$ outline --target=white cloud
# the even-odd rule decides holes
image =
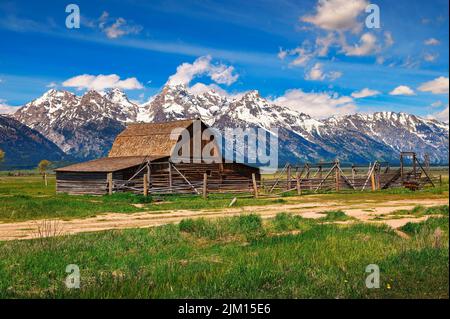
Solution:
[[[129,34],[136,34],[140,33],[144,28],[140,25],[134,24],[121,17],[117,18],[111,18],[108,12],[104,11],[97,21],[93,20],[93,21],[88,18],[83,17],[84,25],[93,28],[97,26],[101,31],[105,33],[107,37],[111,39],[115,39]]]
[[[177,67],[177,72],[173,75],[169,77],[168,84],[172,85],[176,85],[181,84],[187,85],[196,77],[204,75],[208,76],[215,82],[219,84],[223,84],[230,85],[237,81],[239,75],[235,73],[235,70],[233,66],[227,66],[223,64],[212,64],[212,57],[208,55],[200,57],[192,63],[184,63]]]
[[[316,118],[325,118],[336,115],[352,114],[356,112],[357,108],[352,98],[345,96],[340,97],[336,94],[320,93],[306,93],[299,89],[293,89],[285,92],[283,96],[276,98],[273,102],[276,104],[288,107],[294,110],[308,114]]]
[[[306,65],[310,60],[314,58],[315,54],[311,50],[310,48],[306,48],[304,43],[303,45],[291,50],[283,50],[281,49],[278,54],[278,58],[282,60],[284,60],[289,56],[290,56],[294,57],[289,64],[291,66],[300,66],[302,67]]]
[[[0,78],[0,83],[3,83],[4,82],[3,79]]]
[[[381,94],[381,92],[367,88],[365,88],[359,91],[354,92],[350,95],[354,98],[362,98],[374,96]]]
[[[439,55],[437,53],[435,54],[429,53],[425,53],[424,56],[424,60],[428,62],[432,62],[436,60],[437,59]]]
[[[351,45],[347,45],[344,37],[342,37],[342,46],[343,50],[347,56],[365,56],[370,55],[376,53],[379,49],[377,45],[377,38],[373,34],[369,33],[364,33],[361,37],[359,43],[352,46]]]
[[[229,96],[228,92],[223,89],[217,85],[213,83],[208,85],[199,82],[190,87],[189,86],[189,90],[192,94],[196,95],[200,95],[206,93],[210,91],[213,91],[217,93],[222,96],[227,97]]]
[[[425,46],[426,45],[431,46],[436,46],[440,44],[440,41],[434,38],[431,38],[424,41]]]
[[[349,30],[356,31],[362,28],[361,24],[357,19],[360,14],[363,13],[369,3],[364,0],[319,0],[316,9],[315,15],[303,16],[301,20],[312,24],[322,29],[333,31],[344,31]]]
[[[278,58],[281,60],[283,60],[288,56],[289,52],[287,50],[283,50],[281,47],[278,54]]]
[[[125,90],[129,90],[142,89],[143,85],[134,77],[121,80],[119,76],[115,74],[107,75],[94,75],[85,74],[73,77],[63,82],[62,85],[65,87],[74,87],[80,90],[85,89],[101,91],[106,89],[113,88],[117,88]]]
[[[447,105],[445,109],[439,112],[438,112],[428,115],[428,118],[434,119],[439,121],[448,123],[449,121],[449,105]]]
[[[326,76],[332,81],[333,81],[339,78],[343,75],[343,73],[339,71],[333,71],[329,72]]]
[[[437,108],[443,106],[443,102],[441,101],[437,101],[433,103],[430,105],[432,108]]]
[[[6,100],[2,99],[0,99],[0,114],[11,114],[18,110],[18,107],[8,105]]]
[[[342,72],[336,71],[324,72],[323,69],[323,64],[321,63],[316,63],[308,72],[305,76],[306,81],[307,80],[320,81],[327,79],[331,81],[333,81],[341,77],[342,76]]]
[[[306,75],[306,79],[311,80],[324,80],[325,78],[325,74],[324,74],[322,69],[323,65],[320,63],[316,63],[310,70],[308,74]]]
[[[384,34],[385,46],[388,47],[392,46],[395,42],[393,38],[392,33],[388,31],[387,30]]]
[[[403,85],[401,85],[397,87],[388,94],[393,95],[409,95],[407,96],[415,95],[415,93],[410,87]]]
[[[418,89],[419,91],[426,92],[430,92],[434,94],[449,94],[449,79],[450,78],[441,76],[442,77],[437,78],[433,80],[422,84]]]
[[[332,45],[336,43],[335,35],[331,32],[330,32],[324,37],[317,37],[316,40],[316,52],[317,56],[324,57],[328,55],[329,50]]]
[[[55,82],[52,82],[47,85],[45,86],[48,88],[54,88],[58,86],[59,85]]]

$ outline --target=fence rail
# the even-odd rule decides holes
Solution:
[[[372,191],[390,188],[405,187],[416,189],[429,185],[433,186],[442,184],[442,176],[432,176],[431,171],[422,167],[418,162],[410,167],[403,165],[398,168],[390,167],[388,163],[382,162],[376,162],[363,166],[341,167],[339,160],[331,163],[307,163],[303,165],[295,166],[288,164],[275,175],[257,180],[254,173],[251,178],[233,176],[228,179],[218,175],[196,172],[195,177],[191,179],[185,176],[182,169],[171,163],[158,163],[157,165],[168,165],[164,172],[166,173],[151,174],[151,164],[145,169],[141,169],[138,174],[134,174],[130,180],[114,178],[109,173],[106,184],[101,185],[101,189],[106,189],[110,195],[115,192],[130,192],[147,195],[158,194],[194,194],[201,195],[206,198],[211,193],[230,193],[237,194],[244,193],[255,197],[267,195],[271,196],[296,191],[300,196],[303,192],[352,191]],[[60,181],[62,186],[66,181]]]

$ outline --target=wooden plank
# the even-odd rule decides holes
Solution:
[[[207,181],[208,177],[207,173],[204,173],[203,176],[203,184],[202,186],[203,190],[202,194],[203,192],[203,198],[206,199],[207,199]]]
[[[291,165],[289,164],[287,168],[287,190],[291,189]]]
[[[143,183],[143,194],[144,196],[148,196],[148,174],[144,174]]]
[[[255,173],[252,173],[252,179],[253,185],[254,197],[257,198],[258,198],[258,188],[257,186]]]
[[[335,188],[338,193],[340,190],[340,178],[341,180],[340,172],[339,161],[336,161],[335,170],[335,181],[336,185]]]
[[[375,191],[376,189],[375,173],[372,170],[371,177],[371,183],[372,191]]]
[[[113,173],[111,172],[112,173],[108,173],[107,176],[108,192],[109,195],[112,195],[113,191]]]
[[[300,195],[301,195],[302,192],[301,191],[300,173],[300,172],[297,171],[296,176],[296,182],[297,194]]]

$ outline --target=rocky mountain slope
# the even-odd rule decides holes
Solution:
[[[105,93],[90,91],[79,97],[68,92],[51,90],[39,98],[27,104],[15,113],[14,118],[40,132],[55,143],[65,152],[80,158],[93,158],[105,155],[117,134],[130,122],[155,122],[191,118],[201,118],[210,125],[221,130],[228,128],[263,128],[268,131],[278,128],[280,162],[331,160],[337,157],[344,161],[359,163],[364,163],[376,160],[398,161],[399,151],[415,151],[422,155],[428,152],[433,163],[448,163],[448,124],[438,122],[403,113],[385,112],[370,114],[357,114],[323,120],[316,120],[307,115],[279,105],[275,105],[260,96],[257,91],[251,91],[241,96],[233,98],[226,98],[212,91],[197,95],[192,94],[185,86],[178,86],[167,86],[149,102],[142,105],[133,104],[122,91],[115,89]]]
[[[64,160],[67,156],[54,143],[50,141],[38,132],[15,120],[9,117],[3,116],[0,115],[0,149],[5,152],[5,159],[0,165],[0,169],[7,169],[12,167],[26,169],[35,168],[41,160],[46,159],[52,161],[52,162]]]

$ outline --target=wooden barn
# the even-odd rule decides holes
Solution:
[[[209,126],[199,120],[183,120],[170,122],[137,124],[131,124],[121,133],[117,137],[107,157],[56,169],[57,193],[100,195],[117,192],[131,192],[147,194],[190,193],[199,194],[205,191],[206,186],[208,192],[246,192],[253,191],[255,181],[260,181],[260,173],[258,168],[239,163],[227,163],[223,161],[217,161],[213,163],[206,163],[194,150],[200,149],[195,147],[198,139]],[[206,146],[208,153],[222,159],[218,145],[212,136],[205,140],[200,139],[200,148],[202,152]],[[189,132],[188,142],[181,143],[183,137],[180,131]],[[182,149],[187,143],[188,157],[184,159],[186,152],[182,153]]]

